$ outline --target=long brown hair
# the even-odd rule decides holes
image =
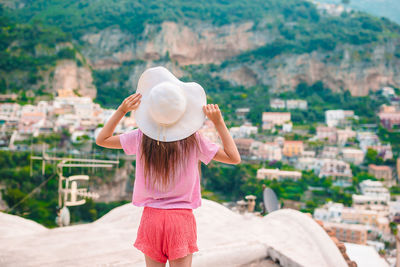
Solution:
[[[181,166],[185,166],[187,156],[189,155],[191,149],[198,145],[197,144],[195,133],[185,139],[171,142],[163,142],[155,140],[143,134],[141,145],[141,158],[144,163],[144,170],[145,184],[151,188],[163,191],[167,190],[168,187],[173,184],[176,176],[179,175],[178,170]]]

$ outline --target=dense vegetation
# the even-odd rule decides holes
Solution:
[[[122,102],[124,98],[133,93],[136,89],[129,81],[131,70],[135,65],[141,63],[140,61],[135,61],[131,62],[126,62],[120,67],[115,69],[109,70],[94,70],[93,73],[94,84],[97,89],[97,96],[96,101],[105,107],[115,108]]]
[[[43,73],[55,66],[57,60],[64,59],[75,59],[75,49],[67,46],[61,47],[57,47],[58,44],[71,41],[71,35],[63,32],[57,27],[42,24],[36,21],[29,24],[22,24],[15,21],[6,16],[2,7],[0,5],[0,93],[15,92],[25,91],[29,89],[34,89],[33,86],[40,84],[43,78]],[[43,94],[45,87],[38,88],[39,94]]]
[[[245,1],[218,0],[204,1],[184,0],[162,1],[154,0],[140,1],[78,0],[65,2],[61,0],[38,0],[28,2],[26,7],[16,11],[14,15],[26,22],[40,20],[46,23],[58,25],[64,30],[73,33],[77,38],[86,32],[100,30],[112,26],[117,26],[124,30],[137,35],[142,33],[146,24],[159,24],[165,21],[172,21],[188,23],[192,23],[196,20],[208,21],[216,25],[220,25],[249,20],[259,22],[267,16],[279,16],[291,21],[299,17],[306,19],[318,20],[318,13],[311,3],[305,1],[287,0],[282,1],[278,0],[266,1],[259,0]]]
[[[269,60],[280,54],[289,53],[301,54],[304,53],[309,53],[315,50],[329,51],[333,51],[337,46],[346,44],[353,45],[365,45],[383,41],[395,37],[399,38],[400,34],[400,26],[391,22],[384,18],[377,18],[361,13],[343,13],[341,17],[321,16],[310,17],[310,19],[304,18],[295,9],[290,11],[294,18],[294,23],[282,22],[278,20],[276,23],[279,33],[278,38],[271,43],[259,48],[240,55],[232,61],[240,62],[258,60]],[[330,62],[336,58],[329,58]],[[363,56],[367,58],[368,54]],[[310,7],[311,11],[314,8]],[[229,64],[229,61],[224,64]]]
[[[14,15],[25,22],[30,22],[40,20],[47,24],[58,25],[64,30],[73,34],[78,37],[86,32],[100,30],[112,26],[118,26],[122,29],[137,35],[142,33],[146,24],[159,24],[165,21],[172,21],[188,23],[193,23],[197,20],[207,21],[216,25],[220,25],[244,21],[253,21],[257,24],[261,24],[267,17],[271,22],[268,27],[278,27],[287,40],[301,39],[306,36],[316,35],[315,40],[319,41],[315,45],[329,48],[342,41],[357,44],[375,41],[388,31],[399,30],[394,24],[385,19],[375,19],[371,16],[363,15],[358,15],[333,19],[321,17],[313,4],[307,1],[289,0],[272,0],[268,1],[256,0],[249,1],[229,0],[219,0],[201,1],[187,0],[159,1],[155,0],[141,1],[76,0],[67,2],[60,0],[37,0],[27,2],[24,8],[15,10]],[[297,22],[294,27],[287,25],[282,22]],[[310,41],[308,45],[312,45]]]

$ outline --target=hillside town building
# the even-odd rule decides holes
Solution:
[[[301,172],[295,171],[285,171],[277,169],[266,169],[262,168],[262,169],[257,170],[257,178],[260,179],[264,179],[271,180],[275,179],[279,181],[284,179],[299,180],[302,176]]]
[[[319,140],[326,140],[330,143],[336,143],[337,141],[337,130],[335,127],[319,126],[318,126],[316,130],[316,138]]]
[[[254,154],[260,158],[261,159],[271,161],[278,161],[282,160],[282,150],[278,143],[272,142],[265,142],[267,143],[262,143],[258,148],[258,149]]]
[[[364,160],[364,153],[361,149],[349,148],[344,148],[341,150],[342,158],[345,162],[346,162],[358,165],[362,163]]]
[[[321,167],[320,168],[316,167],[316,171],[318,172],[319,177],[329,177],[327,176],[333,177],[336,179],[345,181],[350,182],[351,182],[352,172],[349,164],[343,161],[334,159],[322,159],[319,163]]]
[[[354,118],[354,111],[350,110],[329,110],[325,111],[325,121],[328,126],[329,127],[344,126],[348,124],[348,119],[353,118]]]
[[[262,126],[264,130],[272,129],[275,125],[282,125],[286,122],[290,121],[291,119],[291,114],[288,112],[263,112],[262,116],[262,120],[263,126]]]
[[[352,224],[336,223],[331,222],[327,222],[323,225],[332,229],[337,239],[342,242],[348,242],[352,243],[365,245],[367,241],[367,227],[363,225]]]
[[[237,108],[235,112],[237,117],[239,118],[237,119],[245,119],[248,113],[250,112],[250,108]]]
[[[388,204],[390,200],[390,194],[387,188],[385,188],[382,182],[369,180],[364,180],[359,184],[361,195],[352,194],[352,198],[353,202],[353,207],[357,208],[361,208],[379,211],[388,212]]]
[[[282,153],[284,156],[289,157],[301,156],[301,153],[302,155],[304,149],[303,142],[304,141],[284,141],[284,143]]]
[[[271,99],[270,102],[270,107],[273,109],[285,109],[286,107],[286,105],[285,100],[281,99],[274,98],[276,99]]]
[[[374,164],[369,164],[368,167],[368,173],[374,176],[379,179],[383,179],[384,180],[384,184],[388,186],[391,186],[395,184],[395,182],[393,178],[392,169],[390,166],[378,166]]]
[[[240,154],[241,155],[247,157],[251,156],[253,141],[254,143],[254,139],[246,138],[237,138],[239,139],[234,139],[235,143]]]
[[[273,109],[284,109],[291,110],[295,109],[306,110],[307,108],[307,102],[306,100],[296,99],[291,99],[285,100],[277,98],[275,98],[270,100],[270,107]]]
[[[336,133],[337,135],[337,144],[340,146],[342,146],[346,144],[349,139],[357,137],[356,136],[356,132],[354,131],[350,128],[345,128],[347,129],[337,129]]]
[[[289,99],[291,100],[286,100],[286,107],[288,110],[297,109],[303,110],[307,110],[307,101],[299,99]]]
[[[345,206],[341,203],[328,202],[321,207],[320,208],[316,208],[314,211],[313,217],[318,220],[332,222],[341,222],[342,216],[342,211],[344,207]]]
[[[258,130],[259,129],[255,126],[253,126],[249,123],[245,123],[239,127],[231,127],[229,130],[233,138],[247,138],[251,136],[253,134],[257,134]]]
[[[320,156],[321,158],[325,158],[336,159],[338,156],[339,152],[339,148],[334,146],[325,146],[322,151],[321,155]]]
[[[400,112],[399,112],[393,111],[395,112],[382,112],[378,114],[381,124],[386,128],[390,130],[391,129],[395,126],[399,126],[400,124]]]
[[[380,144],[379,138],[375,133],[371,132],[357,132],[356,137],[359,143],[360,148],[365,152],[366,152],[368,147],[378,145]]]

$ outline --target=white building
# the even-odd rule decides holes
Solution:
[[[270,107],[273,109],[284,109],[286,108],[285,101],[283,99],[279,99],[277,98],[275,99],[271,99],[270,102]]]
[[[281,161],[282,159],[282,149],[278,143],[272,142],[269,142],[262,144],[258,149],[257,153],[255,153],[259,158],[270,161]]]
[[[303,157],[305,156],[298,158],[295,164],[296,169],[305,170],[310,171],[311,170],[315,171],[317,164],[317,163],[321,160],[314,157]]]
[[[199,130],[204,137],[205,137],[213,143],[222,144],[217,131],[214,125],[211,120],[206,120],[202,128]]]
[[[331,143],[336,143],[337,139],[337,129],[334,127],[318,126],[316,130],[316,138],[320,140],[326,140]]]
[[[392,222],[393,221],[395,217],[400,217],[400,201],[398,200],[396,201],[390,201],[388,202],[389,210],[389,218]]]
[[[382,211],[388,211],[388,207],[387,205],[390,200],[390,194],[387,188],[386,189],[380,181],[365,180],[359,184],[362,195],[352,194],[353,204],[354,207],[369,208],[373,210]]]
[[[362,150],[353,148],[343,148],[341,151],[342,157],[345,162],[352,163],[356,165],[358,165],[362,163],[364,159],[364,153]]]
[[[361,193],[364,195],[372,196],[381,197],[386,200],[387,203],[390,199],[390,194],[387,188],[385,187],[384,187],[383,183],[379,181],[365,180],[359,184],[359,185]]]
[[[360,147],[364,152],[364,154],[367,150],[367,149],[369,146],[380,145],[379,137],[374,133],[372,132],[357,132],[357,133],[356,137],[359,143]]]
[[[321,162],[321,167],[318,173],[319,177],[326,177],[331,176],[335,178],[344,178],[348,180],[350,180],[352,176],[352,172],[349,164],[343,161],[334,159],[322,159]]]
[[[327,202],[323,207],[315,209],[314,212],[313,217],[316,219],[324,221],[337,222],[341,222],[342,211],[344,207],[345,206],[341,203]]]
[[[80,122],[80,117],[75,114],[62,114],[57,117],[56,122],[55,124],[58,130],[62,128],[65,128],[69,130],[69,132],[71,132],[79,128]]]
[[[307,150],[309,151],[303,150],[302,154],[301,156],[305,158],[314,158],[316,156],[316,152],[312,150]]]
[[[348,110],[329,110],[325,111],[325,116],[326,124],[330,127],[335,127],[337,126],[345,123],[346,119],[354,117],[354,111]]]
[[[323,149],[321,156],[321,158],[334,159],[338,157],[339,151],[338,147],[332,146],[325,146]]]
[[[390,87],[383,87],[381,90],[382,95],[387,98],[391,98],[396,96],[396,94],[394,88]]]
[[[239,119],[245,119],[247,115],[250,111],[250,108],[237,108],[239,109],[235,109],[237,110],[235,111],[238,118]]]
[[[285,123],[286,122],[291,121],[291,113],[289,112],[263,112],[262,116],[263,128],[264,129],[271,129],[276,125],[281,125]]]
[[[277,98],[270,100],[270,107],[273,109],[285,109],[289,110],[296,109],[306,110],[307,108],[307,101],[299,99],[289,99],[285,101],[285,100]]]
[[[287,122],[282,125],[282,130],[284,133],[288,133],[292,132],[293,125],[292,122]]]
[[[307,110],[307,102],[306,100],[296,99],[291,99],[286,101],[286,108],[289,110],[294,109]]]
[[[347,129],[337,129],[336,133],[337,137],[337,144],[342,146],[346,144],[348,140],[348,139],[356,137],[356,132],[354,131],[350,128],[345,128]]]
[[[36,137],[39,133],[40,128],[45,125],[46,119],[46,112],[42,112],[37,106],[31,105],[26,105],[21,107],[21,114],[20,118],[18,122],[18,132],[21,134],[32,134]]]
[[[19,104],[13,103],[0,103],[0,121],[8,121],[12,120],[16,121],[19,120],[21,113],[21,107]]]
[[[255,126],[253,126],[249,123],[245,123],[239,127],[231,127],[229,130],[233,138],[247,138],[251,136],[249,135],[256,134],[257,134],[258,130],[259,129]]]
[[[274,179],[279,180],[288,179],[297,180],[301,179],[302,175],[301,172],[295,171],[284,171],[277,169],[266,169],[262,168],[257,170],[257,178],[260,179],[265,179],[272,180]]]

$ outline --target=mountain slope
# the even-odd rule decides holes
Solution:
[[[31,24],[38,21],[46,25],[56,25],[66,32],[72,35],[73,42],[94,70],[94,81],[99,91],[99,100],[104,104],[110,104],[104,96],[126,94],[134,90],[140,73],[147,67],[161,64],[170,68],[180,77],[188,74],[185,70],[185,65],[214,64],[211,76],[228,80],[231,84],[247,86],[264,85],[270,88],[271,92],[294,89],[301,82],[313,83],[320,80],[335,91],[348,90],[354,95],[367,95],[370,90],[374,91],[383,86],[389,85],[400,87],[400,26],[395,24],[384,18],[376,18],[363,13],[354,12],[335,17],[320,14],[312,3],[305,1],[288,0],[280,1],[276,0],[268,1],[254,0],[245,2],[237,0],[230,1],[216,0],[203,2],[175,0],[166,2],[151,0],[144,3],[137,1],[76,0],[67,2],[59,0],[40,0],[34,1],[22,0],[13,5],[8,3],[8,14],[19,22]],[[112,104],[118,103],[121,99],[116,99]]]
[[[348,4],[344,5],[345,7],[349,7],[355,10],[366,12],[375,16],[381,17],[385,17],[399,24],[400,24],[400,2],[397,0],[350,0]],[[317,0],[314,2],[327,3],[338,4],[342,4],[342,0]]]

